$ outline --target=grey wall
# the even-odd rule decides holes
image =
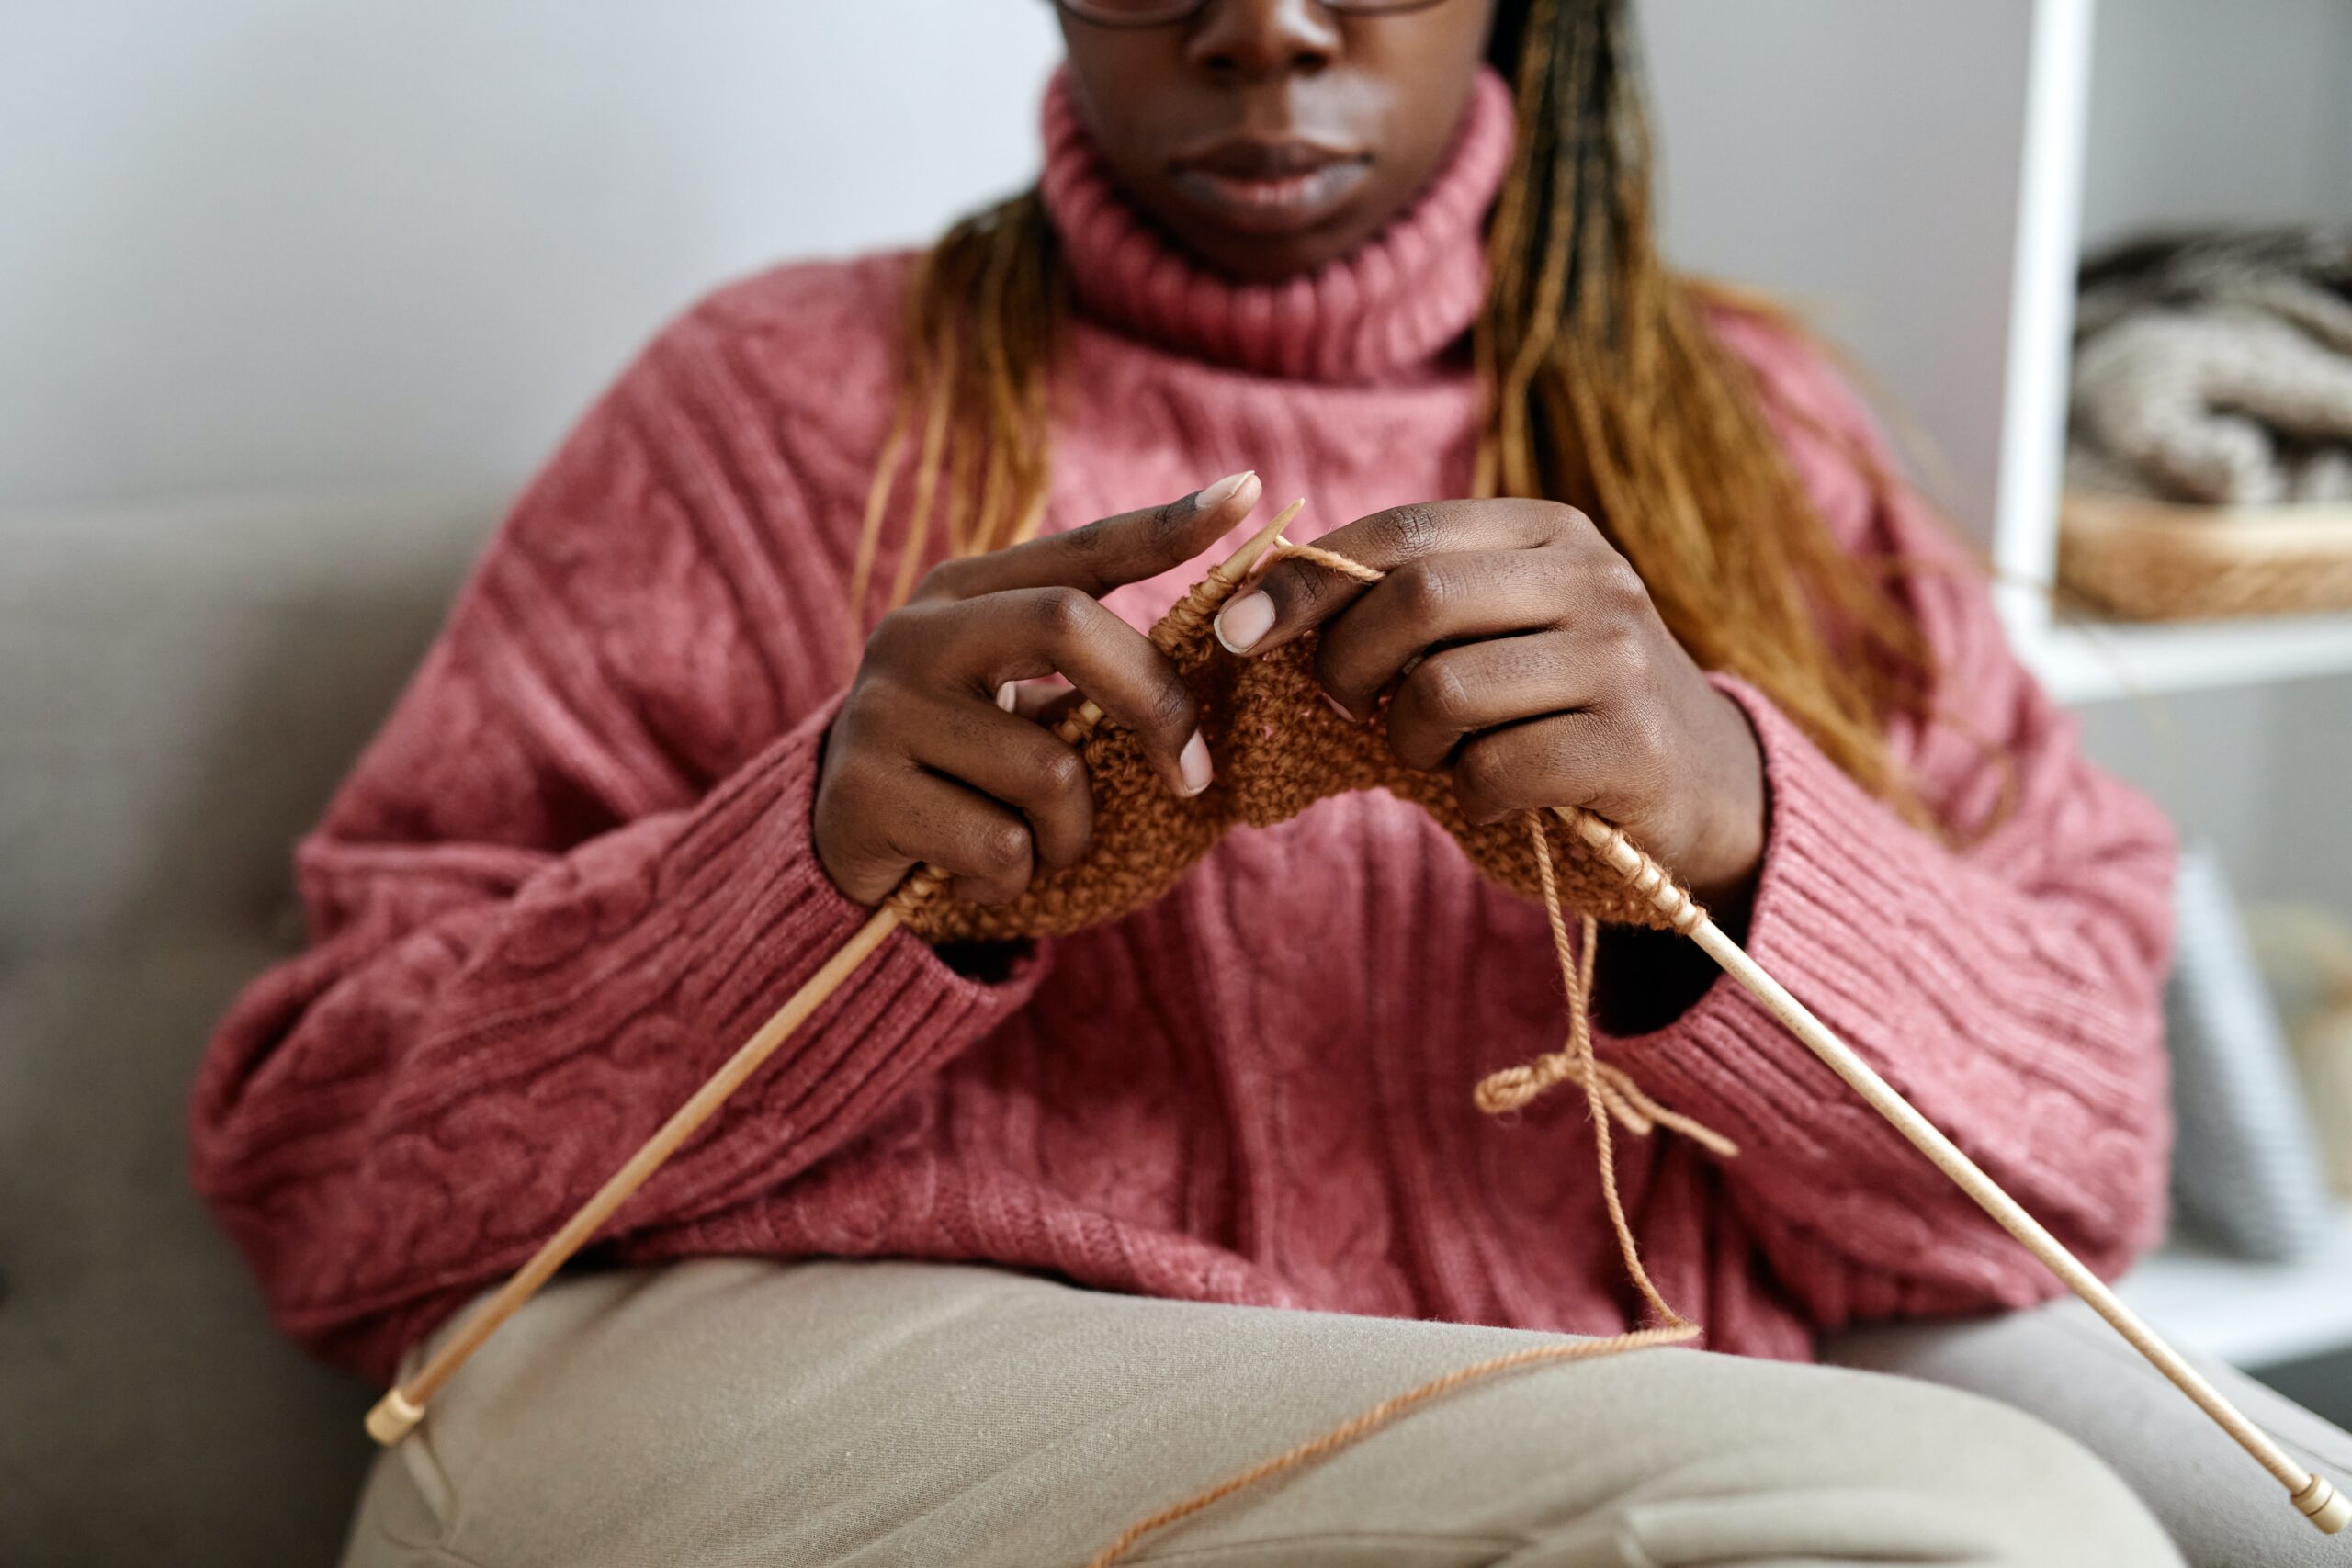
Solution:
[[[2084,213],[2085,241],[2094,247],[2142,228],[2211,222],[2352,221],[2352,5],[2343,0],[2104,0],[2099,14]]]
[[[2241,896],[2253,902],[2317,902],[2352,916],[2352,676],[2243,690],[2102,704],[2085,711],[2086,746],[2091,756],[2154,796],[2186,831],[2214,843]]]
[[[651,8],[629,0],[110,0],[101,6],[0,0],[0,511],[227,491],[514,484],[646,332],[712,282],[777,258],[910,241],[1034,168],[1035,93],[1057,45],[1042,0],[719,0]],[[1690,264],[1784,291],[1851,346],[1951,460],[1954,510],[1980,525],[1990,507],[2026,0],[1644,0],[1664,108],[1670,245]]]
[[[1025,180],[1035,165],[1036,94],[1057,45],[1049,7],[1033,0],[699,0],[689,6],[619,0],[0,0],[0,512],[221,490],[516,483],[631,349],[669,313],[719,279],[780,258],[916,240],[960,208]]]
[[[1997,482],[2031,3],[2022,0],[1645,0],[1639,6],[1663,127],[1667,244],[1681,265],[1752,282],[1782,296],[1857,358],[1932,493],[1982,540],[1988,536]]]

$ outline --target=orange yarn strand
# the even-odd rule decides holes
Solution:
[[[1227,1497],[1282,1473],[1316,1461],[1364,1438],[1415,1408],[1470,1382],[1540,1364],[1601,1359],[1644,1348],[1686,1342],[1700,1331],[1687,1325],[1629,1332],[1607,1337],[1526,1348],[1449,1371],[1376,1404],[1343,1423],[1134,1524],[1090,1561],[1089,1568],[1110,1568],[1145,1537],[1198,1513]]]
[[[1644,1266],[1614,1173],[1612,1121],[1639,1136],[1666,1125],[1724,1157],[1737,1154],[1736,1145],[1702,1124],[1661,1107],[1621,1068],[1598,1061],[1589,1014],[1598,945],[1599,923],[1591,914],[1580,914],[1580,932],[1572,938],[1547,814],[1530,811],[1521,818],[1567,999],[1568,1038],[1564,1049],[1491,1075],[1476,1087],[1478,1108],[1493,1115],[1517,1111],[1558,1084],[1574,1079],[1583,1087],[1593,1126],[1599,1184],[1612,1232],[1629,1276],[1657,1322],[1655,1325],[1602,1338],[1529,1347],[1450,1371],[1382,1402],[1342,1423],[1136,1522],[1092,1559],[1089,1568],[1110,1568],[1144,1539],[1261,1483],[1311,1463],[1363,1439],[1412,1409],[1473,1382],[1533,1365],[1604,1358],[1645,1348],[1690,1342],[1702,1331],[1667,1302]],[[1210,616],[1232,587],[1213,574],[1154,627],[1153,640],[1184,667],[1198,651]],[[1295,508],[1274,523],[1272,558],[1306,560],[1361,582],[1378,582],[1385,574],[1335,552],[1279,538]],[[1307,728],[1322,723],[1320,704],[1260,704],[1288,715],[1290,731],[1275,749],[1320,765],[1318,739],[1346,732]],[[1100,751],[1088,759],[1098,784],[1125,760]],[[1250,665],[1256,671],[1279,674],[1283,654]]]

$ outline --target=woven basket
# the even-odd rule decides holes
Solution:
[[[2352,504],[2204,507],[2075,489],[2063,502],[2059,562],[2060,587],[2072,598],[2114,618],[2149,620],[2314,613],[2352,608]]]

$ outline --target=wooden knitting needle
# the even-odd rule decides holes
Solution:
[[[1554,808],[1583,841],[1631,884],[1645,892],[1667,917],[1862,1099],[2075,1293],[2283,1485],[2298,1507],[2320,1531],[2333,1536],[2352,1524],[2352,1500],[2324,1476],[2306,1472],[2164,1340],[2022,1206],[1705,915],[1657,863],[1604,820],[1578,808]]]
[[[1727,936],[1665,871],[1607,821],[1578,808],[1554,807],[1588,846],[1656,907],[1673,929],[1690,937],[1865,1100],[2037,1258],[2284,1486],[2300,1510],[2324,1534],[2337,1534],[2352,1523],[2352,1501],[2324,1476],[2305,1472],[2177,1354],[2016,1201]],[[1379,581],[1379,572],[1310,547],[1293,551],[1359,581]]]
[[[593,1235],[775,1051],[901,922],[902,912],[896,897],[875,912],[852,938],[718,1068],[486,1303],[475,1311],[414,1376],[394,1385],[368,1414],[365,1429],[378,1443],[388,1446],[400,1441],[424,1418],[425,1404],[509,1317],[526,1303]],[[909,882],[936,874],[932,867],[923,867]]]
[[[928,864],[912,873],[862,927],[651,1135],[413,1376],[395,1384],[366,1416],[366,1430],[385,1447],[398,1442],[422,1421],[427,1403],[460,1367],[578,1251],[612,1215],[741,1088],[900,924],[906,913],[928,902],[948,880],[947,874]],[[1154,629],[1157,637],[1185,617],[1212,615],[1306,503],[1295,501],[1205,578]],[[1060,738],[1074,745],[1102,721],[1103,713],[1090,698],[1056,728]]]

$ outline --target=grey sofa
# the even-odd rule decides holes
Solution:
[[[294,1353],[267,1324],[254,1286],[188,1189],[183,1127],[185,1096],[208,1031],[241,984],[300,937],[287,857],[425,647],[462,571],[497,515],[495,498],[413,497],[370,502],[198,503],[95,515],[0,520],[0,1562],[15,1568],[119,1563],[286,1568],[333,1562],[369,1448],[359,1426],[368,1391]]]

